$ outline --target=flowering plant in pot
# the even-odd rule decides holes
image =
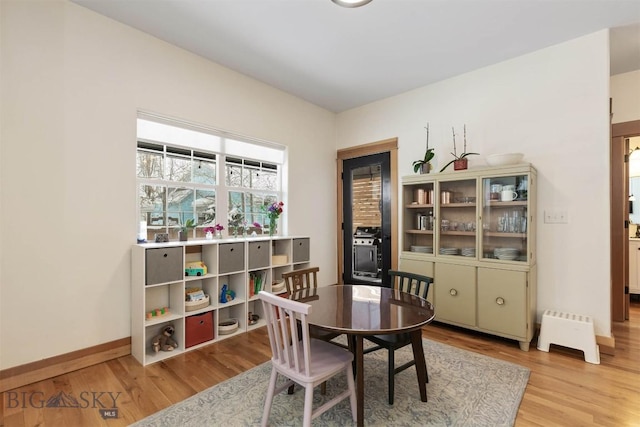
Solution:
[[[269,220],[269,235],[272,236],[275,234],[277,226],[277,220],[282,213],[284,204],[281,200],[280,202],[275,202],[269,205],[263,205],[263,210],[266,214],[266,215]]]
[[[427,133],[426,138],[426,151],[423,159],[414,161],[412,164],[415,173],[421,172],[419,173],[429,173],[431,166],[430,162],[435,155],[434,148],[429,148],[428,142],[429,138],[429,124],[425,128]]]
[[[207,238],[212,238],[214,234],[215,235],[220,238],[221,236],[221,231],[225,229],[224,228],[221,224],[216,224],[215,226],[211,226],[204,228],[204,231],[207,236]],[[208,236],[210,235],[211,237]]]
[[[454,164],[454,170],[462,170],[467,169],[467,161],[466,157],[470,155],[478,155],[480,153],[466,152],[467,145],[466,136],[466,124],[464,127],[464,147],[462,155],[457,155],[456,146],[456,139],[455,130],[452,126],[453,142],[454,150],[451,154],[455,157],[441,169],[440,172],[443,172],[449,165]]]

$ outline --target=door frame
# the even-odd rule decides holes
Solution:
[[[628,251],[629,227],[625,225],[628,220],[628,190],[629,186],[628,161],[629,152],[626,146],[626,138],[640,135],[640,120],[624,122],[611,125],[610,171],[610,210],[611,220],[610,224],[611,260],[610,272],[611,282],[611,321],[625,321],[628,317],[628,309],[629,293],[625,294],[625,288],[628,284]]]
[[[398,170],[397,166],[398,148],[398,139],[396,137],[344,149],[337,150],[337,174],[336,178],[337,188],[337,210],[336,214],[338,227],[336,227],[337,241],[337,272],[336,283],[340,284],[344,284],[343,278],[344,268],[343,264],[344,258],[344,233],[342,225],[344,221],[343,214],[343,182],[342,178],[343,170],[343,161],[349,159],[375,154],[389,152],[390,159],[391,217],[391,269],[396,269],[398,261],[398,239],[397,235],[398,225]]]

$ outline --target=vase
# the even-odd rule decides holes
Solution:
[[[222,233],[219,229],[217,232],[216,230],[216,238],[221,239],[222,239]]]
[[[209,232],[206,233],[205,238],[208,240],[212,240],[213,238],[213,233],[209,231]]]
[[[455,160],[454,163],[454,170],[466,170],[467,168],[468,162],[466,158],[462,158],[464,159]]]
[[[277,218],[272,218],[269,218],[269,236],[272,236],[276,234],[277,232]]]
[[[188,231],[179,230],[179,241],[187,241],[188,239]]]
[[[422,174],[426,174],[430,173],[431,168],[431,164],[429,163],[423,163],[421,166],[420,173]]]

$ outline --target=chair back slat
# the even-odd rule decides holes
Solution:
[[[433,283],[433,279],[430,277],[414,273],[406,272],[395,270],[389,270],[389,275],[391,276],[392,286],[395,289],[418,296],[426,300],[431,283]]]
[[[260,291],[258,296],[262,301],[272,353],[272,362],[306,375],[310,375],[310,352],[309,329],[306,316],[312,311],[310,305],[280,297],[264,291]],[[301,327],[296,324],[300,321]]]
[[[284,279],[287,291],[289,293],[302,289],[317,288],[317,274],[319,271],[319,267],[311,267],[311,268],[295,270],[290,272],[283,273],[282,278]]]

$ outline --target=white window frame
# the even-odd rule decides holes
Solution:
[[[166,189],[170,187],[183,187],[196,190],[215,191],[215,219],[213,223],[205,225],[198,225],[191,232],[189,237],[204,237],[204,228],[218,223],[224,227],[223,235],[229,236],[244,231],[268,234],[268,228],[256,228],[247,224],[247,229],[231,230],[229,226],[229,192],[251,193],[259,196],[269,196],[269,201],[283,201],[286,206],[285,195],[287,150],[285,146],[270,142],[258,140],[162,117],[140,113],[138,117],[136,155],[141,151],[147,151],[141,145],[150,144],[163,147],[163,169],[166,162],[167,151],[172,149],[189,150],[191,159],[198,159],[197,153],[215,156],[215,184],[200,184],[193,182],[183,182],[164,179],[139,177],[136,170],[136,216],[142,227],[146,217],[141,211],[139,191],[142,185],[162,186]],[[276,189],[257,189],[244,187],[227,186],[226,177],[226,169],[227,157],[241,160],[242,162],[274,165],[276,172]],[[148,231],[148,238],[153,239],[154,233],[168,233],[172,240],[176,239],[181,224],[168,224],[166,200],[163,204],[164,225],[144,224]],[[278,229],[286,229],[286,217],[283,212],[279,221]],[[269,224],[265,216],[260,223]],[[192,213],[197,216],[195,205]],[[257,218],[261,218],[256,212],[252,212]]]

